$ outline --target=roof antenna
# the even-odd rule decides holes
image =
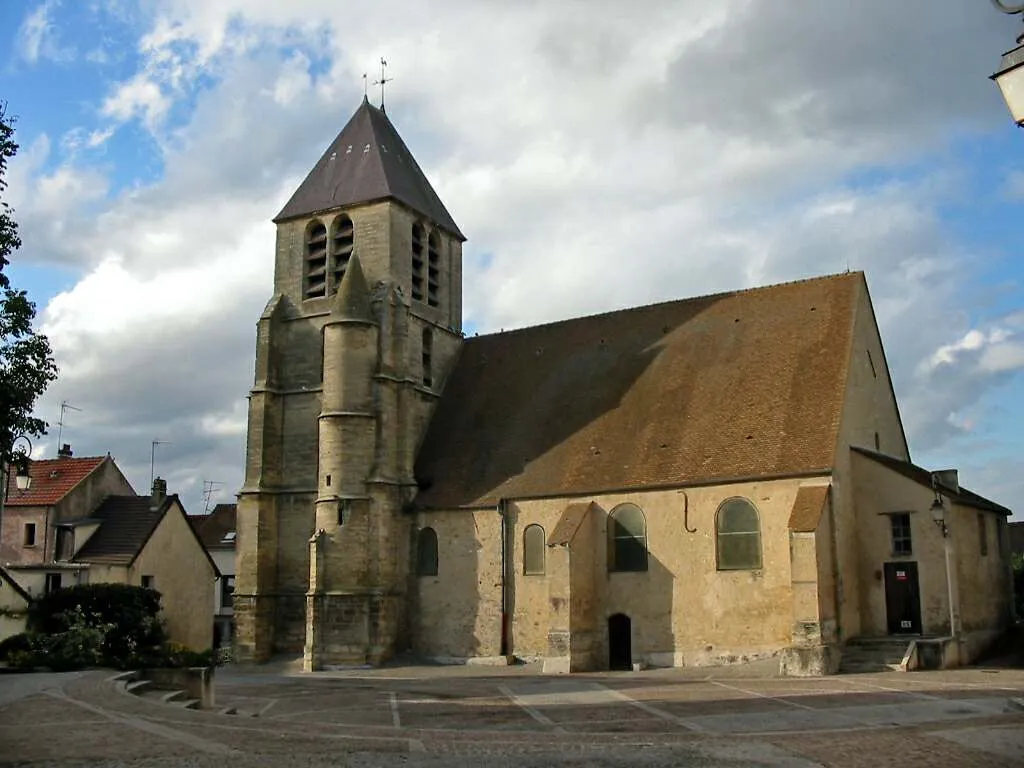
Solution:
[[[363,72],[362,76],[364,87],[364,101],[368,100],[368,90],[367,77],[367,73]]]
[[[66,400],[62,400],[60,407],[60,417],[57,423],[59,427],[57,444],[59,452],[61,446],[62,432],[64,424],[65,416],[67,410],[71,410],[81,412],[82,409],[69,404]]]
[[[152,487],[155,476],[155,459],[156,447],[161,444],[170,444],[170,441],[158,440],[153,440],[151,444],[151,468],[150,487]]]
[[[374,82],[374,85],[379,85],[381,93],[380,110],[385,113],[385,84],[393,80],[393,78],[387,78],[385,75],[385,70],[387,63],[384,57],[381,57],[380,61],[381,71],[380,79]]]

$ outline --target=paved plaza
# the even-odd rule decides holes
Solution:
[[[667,670],[546,677],[533,665],[504,668],[396,666],[378,670],[349,670],[301,675],[280,666],[217,671],[217,710],[195,711],[123,692],[111,679],[113,672],[21,675],[0,674],[0,765],[116,766],[470,766],[627,765],[660,766],[980,766],[995,768],[1024,766],[1024,671],[1003,668],[836,676],[816,679],[777,678],[755,667],[708,670]]]

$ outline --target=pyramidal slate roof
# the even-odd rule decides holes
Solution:
[[[467,339],[431,421],[416,462],[419,506],[437,509],[492,506],[500,499],[592,494],[599,492],[827,472],[834,465],[858,300],[868,291],[863,273],[858,272],[653,305]]]
[[[278,222],[335,208],[391,198],[428,217],[441,227],[462,240],[466,240],[386,114],[364,99],[360,106],[274,220]]]

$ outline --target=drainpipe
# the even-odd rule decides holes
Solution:
[[[500,655],[504,656],[508,655],[508,607],[507,562],[507,506],[505,498],[501,498],[498,502],[496,509],[501,521],[501,570],[500,585],[501,593],[501,623],[500,646]]]

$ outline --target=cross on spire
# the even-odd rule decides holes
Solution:
[[[387,78],[385,75],[387,63],[384,57],[380,57],[380,67],[381,71],[380,78],[373,83],[380,86],[380,108],[382,112],[385,111],[385,84],[393,80],[393,78]]]

